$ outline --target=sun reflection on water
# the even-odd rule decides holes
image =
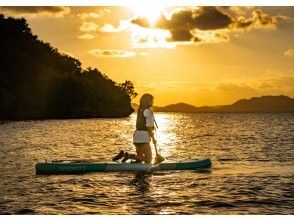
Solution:
[[[156,117],[156,121],[158,125],[158,129],[156,131],[156,136],[158,149],[160,150],[160,154],[166,157],[169,157],[175,149],[175,142],[177,138],[175,133],[172,131],[174,127],[174,124],[168,114],[161,113],[157,113],[155,117]]]

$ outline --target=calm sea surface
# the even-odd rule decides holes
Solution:
[[[96,173],[81,175],[35,176],[34,164],[39,161],[65,159],[93,159],[110,158],[121,149],[133,151],[132,138],[136,118],[134,114],[127,118],[119,119],[55,120],[15,122],[8,122],[0,125],[0,213],[22,214],[26,213],[35,214],[294,214],[294,114],[194,114],[158,113],[156,116],[159,127],[157,135],[161,154],[172,160],[209,157],[214,164],[209,171],[159,172],[151,174],[117,173]]]

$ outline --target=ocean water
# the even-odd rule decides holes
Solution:
[[[136,115],[134,114],[127,118],[117,119],[46,120],[38,121],[8,122],[0,125],[0,213],[5,214],[294,214],[294,114],[286,113],[246,113],[238,114],[228,113],[224,114],[216,113],[191,114],[169,113],[157,113],[156,117],[159,127],[157,131],[158,145],[161,154],[171,160],[178,160],[209,157],[213,163],[212,168],[205,171],[176,171],[156,172],[152,174],[118,173],[95,173],[80,175],[36,176],[34,166],[38,161],[68,159],[109,159],[121,149],[134,151],[132,144],[132,133],[134,129]]]

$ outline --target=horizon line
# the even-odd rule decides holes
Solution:
[[[210,105],[206,105],[196,106],[196,105],[184,102],[180,102],[174,103],[158,106],[159,105],[155,105],[152,107],[165,107],[171,105],[181,104],[185,104],[190,105],[194,107],[209,107],[224,106],[231,105],[241,100],[248,100],[254,98],[271,97],[278,97],[282,96],[287,97],[293,99],[294,99],[294,97],[293,97],[286,95],[280,94],[282,95],[267,95],[257,96],[253,96],[249,98],[241,98],[237,100],[230,104],[224,104]],[[134,104],[139,106],[139,104],[134,102],[131,102],[131,104]]]

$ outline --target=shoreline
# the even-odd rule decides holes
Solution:
[[[130,114],[126,116],[110,116],[112,117],[107,116],[87,117],[73,117],[75,116],[69,117],[43,117],[45,118],[40,117],[36,117],[32,118],[28,117],[24,118],[16,118],[0,119],[0,124],[4,124],[8,122],[16,122],[25,121],[23,122],[30,121],[37,121],[56,120],[74,120],[93,119],[121,119],[130,117],[131,114],[135,113],[137,112],[134,112]],[[154,111],[154,113],[172,113],[191,114],[294,114],[294,112],[292,111],[272,111],[248,112],[189,112],[171,111]]]

